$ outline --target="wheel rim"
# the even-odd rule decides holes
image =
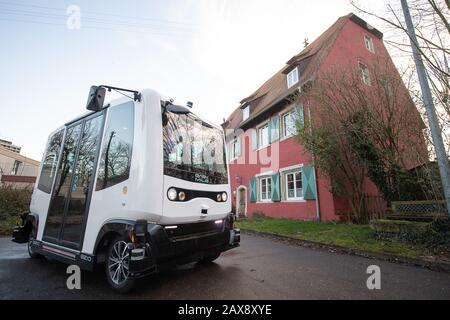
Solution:
[[[34,239],[34,236],[30,235],[29,237],[28,246],[28,250],[30,254],[33,254],[34,253],[32,249],[31,244]]]
[[[123,241],[117,241],[112,248],[110,255],[108,259],[108,270],[110,278],[115,285],[120,285],[126,281],[128,277],[129,271],[129,255],[127,247],[127,243]]]

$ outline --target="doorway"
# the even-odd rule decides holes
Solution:
[[[246,217],[247,215],[247,189],[245,186],[241,186],[237,188],[237,202],[236,200],[237,206],[237,216],[240,217]]]
[[[81,249],[89,205],[94,183],[95,170],[98,156],[102,129],[103,125],[103,114],[97,114],[71,124],[67,127],[61,159],[59,164],[51,199],[45,227],[43,240],[52,243],[79,250]]]

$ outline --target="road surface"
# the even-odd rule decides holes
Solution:
[[[224,253],[215,263],[204,265],[190,264],[141,280],[137,289],[128,295],[116,294],[109,289],[103,272],[82,272],[81,290],[69,290],[66,286],[66,266],[55,261],[29,259],[26,246],[13,243],[7,238],[0,238],[0,299],[162,299],[450,299],[450,274],[432,271],[425,269],[330,252],[319,249],[304,248],[263,237],[243,234],[241,247]],[[381,270],[381,290],[367,290],[366,280],[369,276],[366,271],[369,265],[378,265]]]

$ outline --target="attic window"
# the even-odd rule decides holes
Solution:
[[[365,45],[368,51],[369,51],[373,53],[374,53],[374,47],[373,43],[372,38],[367,35],[365,35],[364,38]]]
[[[243,114],[243,121],[244,121],[249,118],[250,112],[249,108],[251,107],[248,105],[242,110]]]
[[[298,83],[299,79],[298,69],[297,67],[295,68],[287,74],[287,87],[290,88],[297,83]]]

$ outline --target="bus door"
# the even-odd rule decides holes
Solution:
[[[103,113],[98,113],[71,124],[67,127],[61,159],[59,163],[57,175],[50,202],[44,233],[43,240],[52,243],[77,250],[81,250],[82,246],[89,208],[89,204],[94,184],[95,170],[98,159],[104,115]]]

